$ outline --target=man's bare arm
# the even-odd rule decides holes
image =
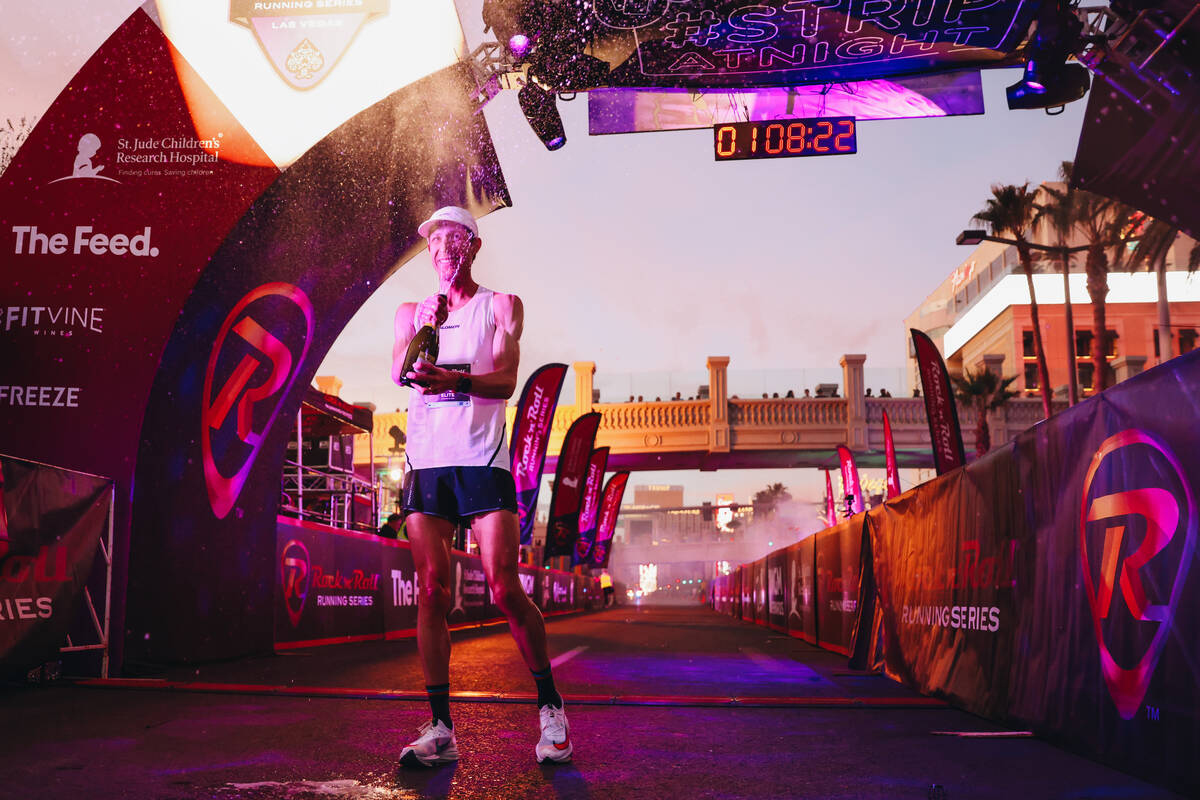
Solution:
[[[494,367],[492,372],[470,375],[471,387],[469,394],[480,398],[509,399],[515,393],[519,360],[519,339],[523,330],[523,305],[516,295],[495,293],[493,300],[493,312],[496,329],[492,343]],[[414,373],[427,385],[423,392],[427,394],[439,394],[454,388],[464,373],[447,370],[419,361]]]
[[[392,359],[391,375],[393,382],[399,384],[400,373],[408,345],[415,334],[413,322],[413,317],[417,307],[417,303],[404,303],[398,307],[394,320],[394,341]]]

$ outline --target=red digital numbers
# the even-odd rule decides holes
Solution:
[[[770,121],[718,124],[714,126],[714,143],[716,160],[730,160],[853,153],[857,152],[855,120],[851,116],[837,118]]]

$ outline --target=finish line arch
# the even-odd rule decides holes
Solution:
[[[7,324],[0,346],[8,386],[22,389],[17,403],[10,390],[0,452],[115,478],[117,484],[111,613],[113,658],[164,661],[223,658],[271,648],[276,509],[285,445],[303,394],[329,348],[358,308],[399,267],[423,248],[415,226],[436,207],[454,202],[480,216],[511,203],[485,122],[469,98],[474,86],[464,65],[451,65],[410,83],[342,123],[283,172],[262,152],[240,164],[221,156],[221,136],[200,134],[193,113],[199,91],[242,149],[255,142],[181,57],[146,6],[133,13],[88,61],[48,110],[3,175],[0,204],[11,271],[2,288]]]

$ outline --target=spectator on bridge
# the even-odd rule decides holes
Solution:
[[[872,389],[868,386],[865,393],[865,397],[872,397]]]
[[[482,245],[476,221],[468,210],[450,205],[439,209],[417,229],[426,240],[441,291],[418,303],[404,303],[396,311],[392,379],[412,382],[408,416],[407,458],[410,464],[403,492],[406,525],[419,578],[417,640],[433,719],[421,726],[419,736],[400,752],[401,765],[416,767],[456,762],[459,757],[449,703],[449,666],[451,643],[447,624],[451,584],[451,539],[457,527],[469,527],[479,543],[483,569],[494,601],[505,617],[525,664],[531,671],[537,688],[541,735],[535,749],[536,760],[568,761],[574,752],[562,700],[553,683],[543,615],[524,592],[518,577],[519,530],[515,490],[505,439],[505,405],[516,389],[524,306],[516,295],[498,293],[479,285],[472,276],[472,265]],[[439,365],[419,358],[408,373],[401,375],[409,342],[424,325],[441,325]]]
[[[811,398],[811,396],[810,389],[806,388],[804,390],[804,398]]]
[[[789,389],[786,394],[785,397],[787,399],[794,399],[795,397],[794,391]]]
[[[921,396],[920,392],[920,388],[914,387],[912,395],[912,397],[917,398]]]
[[[398,513],[393,513],[388,516],[386,521],[380,528],[377,535],[383,538],[398,540],[401,539],[407,540],[407,536],[403,534],[403,516]]]
[[[879,393],[879,397],[884,398],[888,398],[892,397],[891,393],[885,388],[881,388]]]
[[[670,399],[673,401],[682,401],[681,392],[677,391],[674,397]]]
[[[643,396],[642,395],[638,395],[637,398],[637,402],[642,403],[640,402],[644,402]]]

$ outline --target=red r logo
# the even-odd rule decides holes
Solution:
[[[283,588],[284,602],[289,619],[293,627],[297,627],[304,607],[309,587],[310,557],[305,545],[298,540],[289,540],[284,546],[281,557],[281,584]]]
[[[313,337],[314,311],[308,296],[298,287],[284,283],[271,283],[256,288],[243,297],[225,319],[209,356],[202,395],[201,440],[204,472],[211,507],[217,518],[223,519],[234,506],[262,446],[265,434],[271,427],[307,353]],[[272,300],[277,307],[281,301],[303,317],[304,339],[291,348],[260,324],[252,315],[256,310],[269,312],[272,319],[282,318],[279,308],[259,308]],[[232,360],[240,350],[243,355],[214,394],[215,374],[222,357]],[[236,408],[236,431],[222,432],[231,413]],[[273,399],[274,405],[267,416],[259,412],[255,425],[257,407]],[[213,447],[216,435],[222,447]],[[232,476],[228,473],[231,464],[234,468]]]
[[[1080,521],[1080,548],[1084,580],[1100,652],[1102,673],[1121,718],[1131,719],[1142,702],[1166,640],[1172,618],[1184,585],[1196,545],[1197,523],[1194,497],[1177,459],[1166,445],[1144,431],[1129,428],[1106,439],[1093,457],[1084,483]],[[1183,547],[1171,582],[1168,603],[1151,603],[1146,588],[1143,569],[1169,546],[1180,529],[1180,504],[1171,490],[1155,487],[1130,489],[1089,499],[1092,484],[1101,465],[1111,455],[1130,446],[1148,446],[1175,470],[1187,502]],[[1131,669],[1118,663],[1106,635],[1114,600],[1119,594],[1134,621],[1156,624],[1150,644]],[[1136,549],[1122,560],[1123,543],[1133,519],[1144,519],[1145,535]],[[1093,531],[1101,531],[1099,576],[1094,576],[1089,555],[1089,522]],[[1098,524],[1124,518],[1124,524]]]

